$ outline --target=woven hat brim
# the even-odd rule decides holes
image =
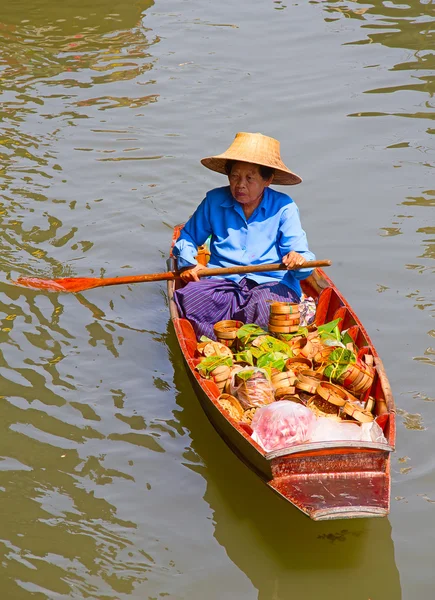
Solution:
[[[281,185],[295,185],[302,182],[302,178],[288,169],[283,163],[264,162],[256,161],[256,164],[273,168],[275,172],[272,184]],[[226,174],[225,167],[227,160],[233,160],[239,162],[245,162],[249,163],[251,161],[243,161],[237,156],[233,156],[229,153],[225,153],[225,154],[212,157],[207,157],[202,159],[201,162],[205,167],[211,170],[222,174]]]

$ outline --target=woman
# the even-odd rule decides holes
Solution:
[[[290,197],[269,187],[272,182],[281,185],[293,185],[302,182],[301,178],[289,170],[280,158],[280,145],[278,141],[258,133],[237,133],[235,139],[227,151],[220,155],[205,158],[200,162],[209,169],[228,176],[229,185],[210,191],[184,227],[173,249],[179,269],[183,269],[181,278],[187,285],[175,293],[175,300],[181,316],[190,319],[198,339],[202,334],[215,339],[212,325],[220,320],[235,319],[267,328],[270,300],[299,302],[301,297],[300,280],[309,276],[313,270],[280,271],[198,279],[197,272],[205,267],[196,262],[197,249],[210,238],[210,259],[207,267],[224,267],[282,262],[289,270],[316,258],[309,250],[305,233],[301,226],[298,208]]]

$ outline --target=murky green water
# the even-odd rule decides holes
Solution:
[[[433,275],[435,254],[434,125],[434,5],[430,2],[264,2],[156,1],[17,0],[0,6],[1,159],[0,254],[0,345],[1,419],[0,455],[2,599],[229,599],[350,598],[358,600],[429,598],[433,595],[435,464],[433,457],[435,336]],[[281,139],[283,160],[305,180],[293,190],[313,251],[335,263],[328,272],[359,314],[384,361],[399,409],[397,451],[392,460],[392,509],[389,519],[312,523],[276,497],[230,453],[202,413],[185,374],[170,325],[162,283],[102,288],[76,295],[60,295],[17,288],[9,280],[20,274],[44,276],[122,275],[162,271],[173,226],[189,216],[209,188],[222,184],[224,179],[199,165],[199,158],[225,150],[237,131],[259,131]]]

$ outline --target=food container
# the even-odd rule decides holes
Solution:
[[[217,399],[217,401],[222,408],[226,411],[230,417],[237,421],[241,420],[244,414],[244,411],[239,401],[233,396],[226,393],[222,393]]]
[[[286,370],[291,371],[297,375],[299,371],[303,370],[312,369],[312,361],[306,358],[298,356],[299,357],[295,357],[289,358],[286,362],[286,367],[285,365]]]
[[[269,326],[268,324],[269,332],[277,337],[288,334],[295,333],[298,331],[300,324],[300,318],[299,305],[294,303],[280,302],[273,302],[270,306]]]
[[[235,349],[238,347],[238,343],[237,333],[240,327],[241,327],[245,324],[243,322],[235,320],[223,320],[216,323],[213,328],[217,341],[231,348]]]
[[[210,374],[211,379],[215,382],[220,392],[223,392],[230,376],[231,370],[231,366],[222,365],[215,368]]]

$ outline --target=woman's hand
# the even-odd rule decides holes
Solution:
[[[303,265],[306,261],[306,259],[300,254],[295,251],[292,251],[283,257],[282,262],[287,268],[287,269],[291,269],[297,266],[299,266]]]
[[[199,281],[199,277],[198,277],[197,273],[205,268],[207,268],[202,265],[198,263],[198,264],[193,267],[189,267],[185,269],[180,273],[180,277],[184,283],[187,283],[193,281]]]

